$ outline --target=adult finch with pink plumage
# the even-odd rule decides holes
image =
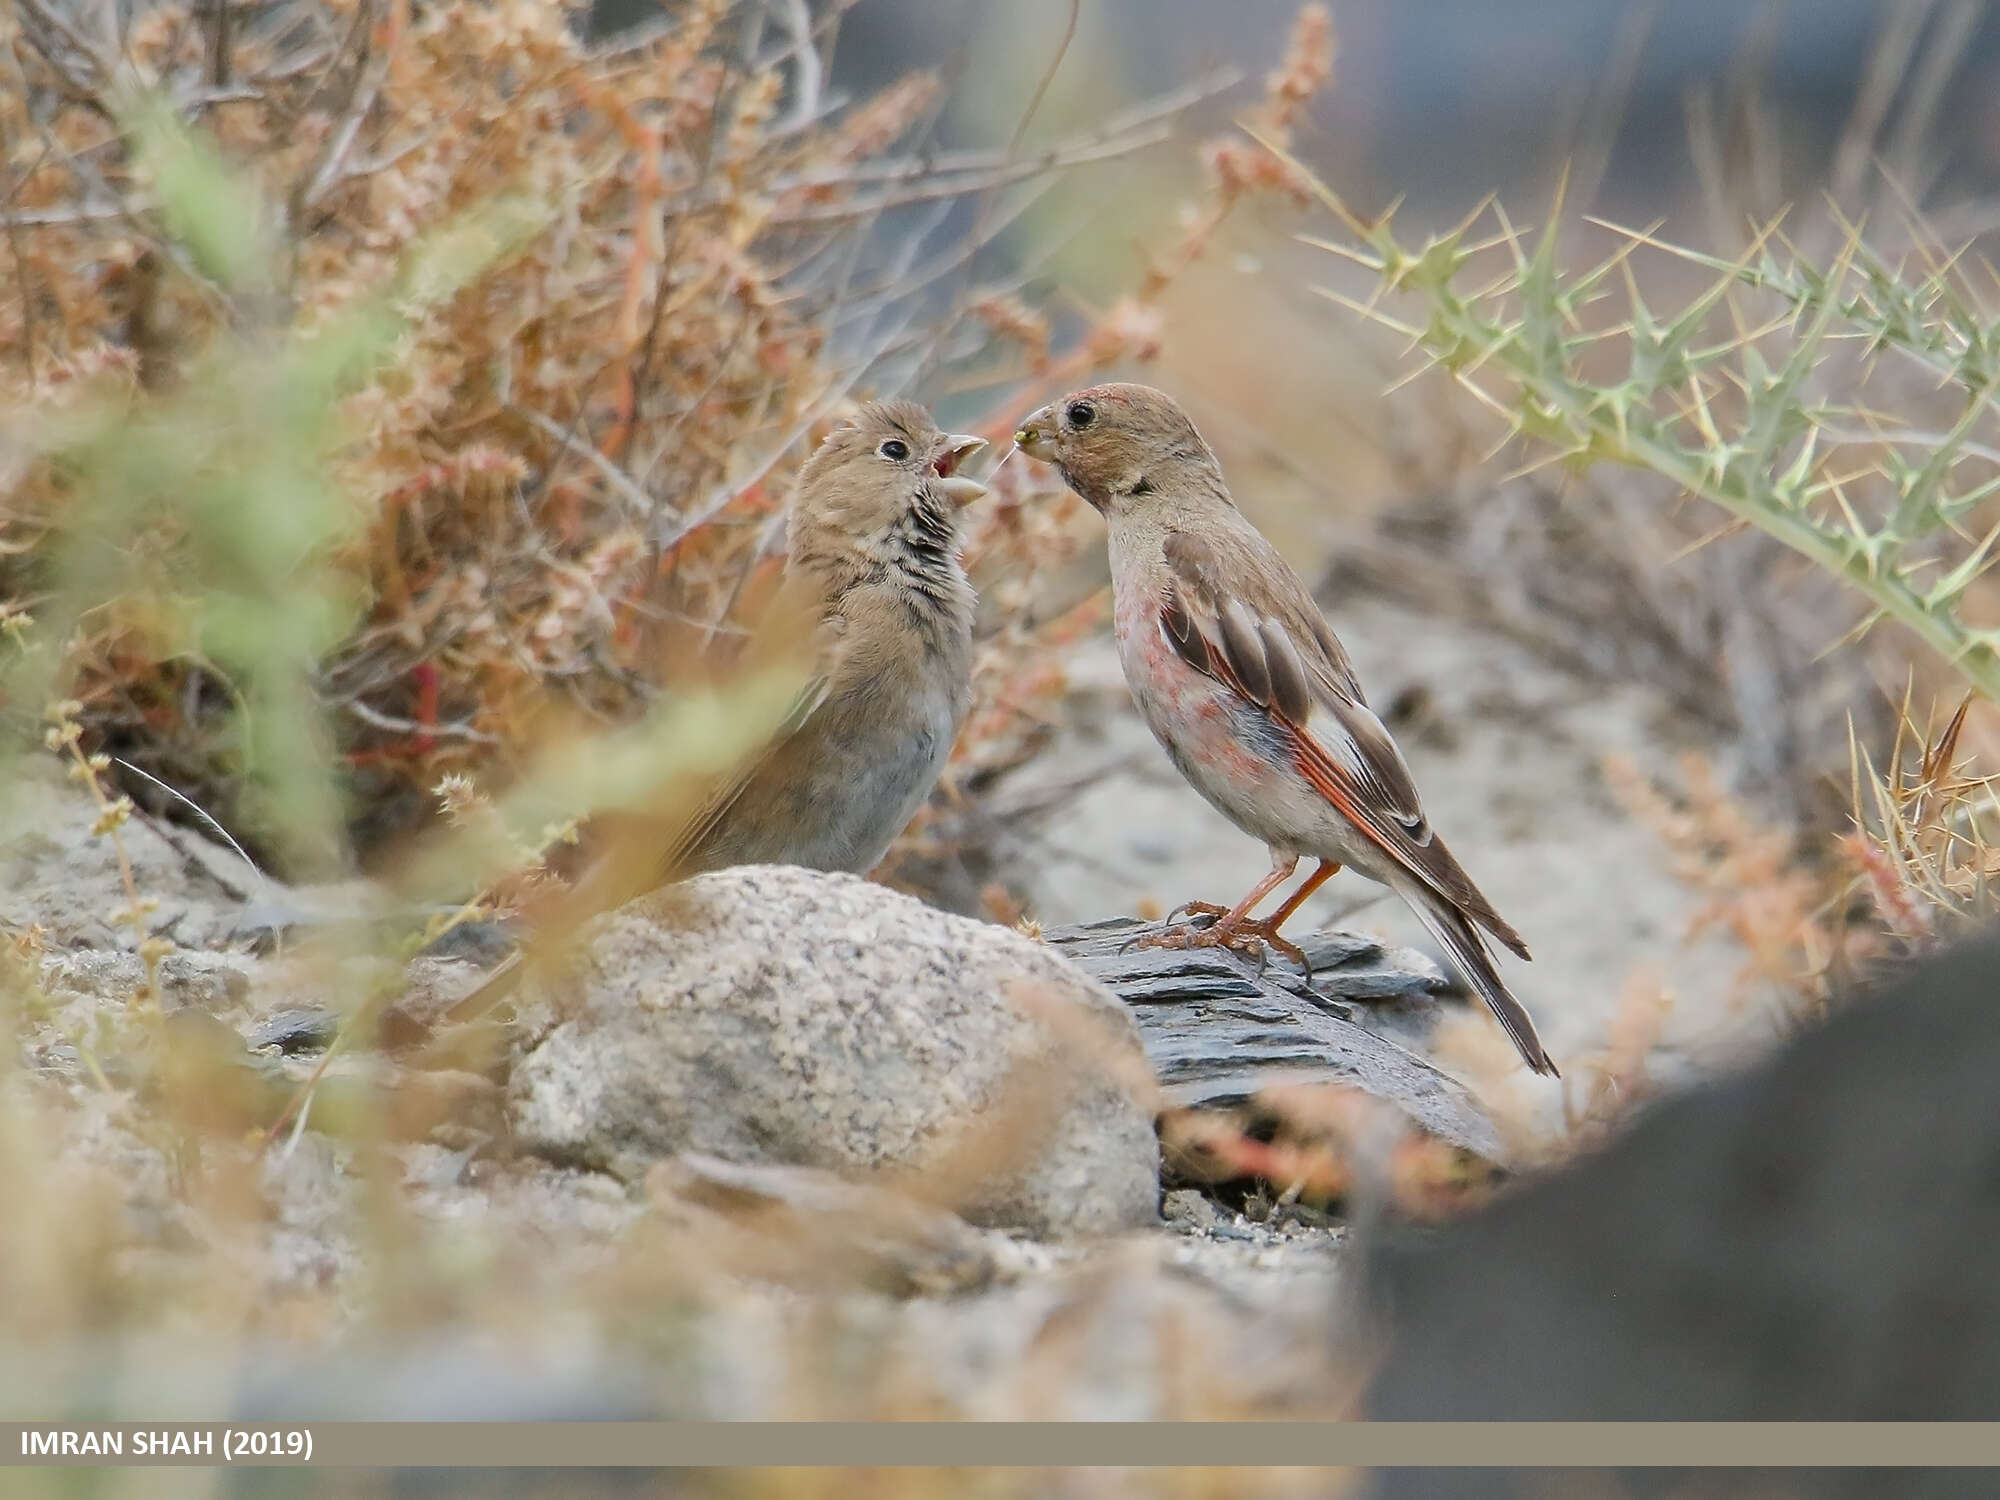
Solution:
[[[1485,940],[1488,934],[1524,959],[1529,952],[1432,830],[1400,750],[1361,692],[1352,665],[1300,578],[1236,506],[1213,452],[1175,401],[1160,391],[1136,384],[1106,384],[1073,393],[1028,415],[1015,435],[1021,450],[1058,468],[1069,487],[1107,518],[1118,647],[1124,674],[1141,714],[1180,772],[1211,804],[1270,849],[1272,870],[1232,907],[1190,902],[1185,909],[1215,918],[1209,926],[1176,928],[1152,941],[1173,946],[1272,946],[1304,966],[1303,953],[1279,934],[1283,924],[1306,898],[1344,865],[1387,885],[1407,902],[1502,1025],[1530,1069],[1556,1074],[1531,1019],[1502,978]],[[1318,860],[1316,870],[1266,919],[1252,918],[1255,907],[1292,875],[1302,855]]]

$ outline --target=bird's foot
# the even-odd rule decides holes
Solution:
[[[1125,949],[1146,947],[1179,950],[1203,947],[1225,947],[1256,959],[1260,972],[1268,960],[1268,950],[1275,950],[1300,968],[1310,984],[1313,971],[1302,948],[1279,935],[1276,921],[1239,918],[1232,923],[1228,909],[1202,902],[1189,902],[1176,909],[1174,916],[1183,913],[1212,918],[1207,924],[1171,924],[1153,932],[1145,933],[1125,944]]]
[[[1135,948],[1183,948],[1189,945],[1184,939],[1184,930],[1175,926],[1176,919],[1184,915],[1209,918],[1208,925],[1228,914],[1229,908],[1217,904],[1200,901],[1188,901],[1167,912],[1162,929],[1141,932],[1126,940],[1117,950],[1121,956]]]

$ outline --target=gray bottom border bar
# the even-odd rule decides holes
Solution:
[[[435,1423],[347,1422],[250,1425],[206,1422],[0,1423],[0,1466],[118,1465],[374,1467],[996,1467],[1632,1467],[1869,1468],[2000,1467],[2000,1423],[1549,1423],[1272,1421],[1199,1423],[791,1423],[781,1422]]]

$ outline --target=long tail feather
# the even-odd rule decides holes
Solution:
[[[1406,886],[1400,890],[1435,939],[1439,942],[1469,985],[1480,995],[1515,1045],[1525,1063],[1535,1072],[1559,1077],[1559,1071],[1541,1043],[1531,1017],[1503,981],[1481,935],[1462,914],[1440,903],[1428,892]]]

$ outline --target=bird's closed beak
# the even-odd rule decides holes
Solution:
[[[1017,446],[1032,457],[1046,462],[1053,460],[1055,423],[1049,406],[1044,406],[1031,413],[1016,430],[1014,440]]]
[[[948,436],[940,456],[933,461],[932,468],[937,477],[933,482],[933,487],[957,505],[962,506],[980,498],[986,493],[987,487],[982,481],[956,473],[957,467],[964,458],[986,446],[986,440],[975,435],[957,434]]]

